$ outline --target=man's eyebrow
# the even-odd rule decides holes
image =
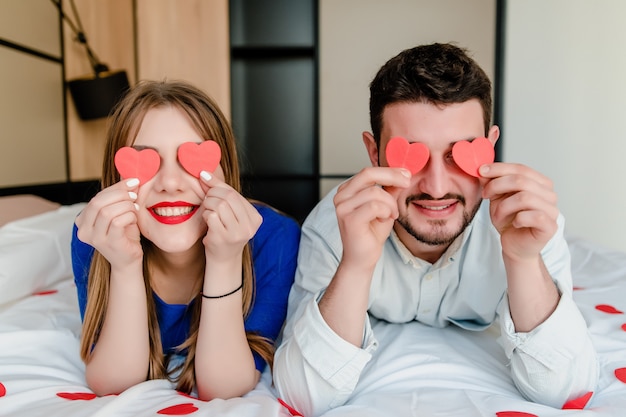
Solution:
[[[462,141],[466,141],[471,142],[480,137],[481,136],[474,136],[476,137],[471,137],[463,139],[458,139],[460,140],[454,141],[449,143],[449,146],[454,146],[455,143]]]

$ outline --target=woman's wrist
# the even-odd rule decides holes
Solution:
[[[204,298],[223,298],[223,297],[236,294],[243,284],[242,263],[241,257],[237,257],[226,262],[213,262],[207,259],[205,274],[202,291]]]
[[[111,264],[111,276],[129,277],[136,276],[140,276],[143,280],[143,261],[144,260],[140,259],[128,264],[122,265],[117,265]]]
[[[239,291],[242,290],[243,286],[243,278],[242,276],[241,283],[238,287],[227,293],[226,293],[219,295],[208,295],[203,292],[200,293],[201,296],[206,299],[215,299],[224,298],[234,294]]]

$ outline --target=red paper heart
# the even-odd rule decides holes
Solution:
[[[141,184],[143,184],[151,179],[158,171],[160,164],[160,157],[156,150],[152,149],[144,149],[139,151],[131,147],[122,147],[116,152],[114,160],[117,169],[122,179],[133,178],[138,178]]]
[[[593,392],[587,392],[586,394],[578,398],[571,400],[567,402],[563,405],[562,409],[584,409],[593,394]]]
[[[624,324],[622,324],[621,328],[622,330],[626,331],[626,323]]]
[[[0,397],[2,397],[6,395],[6,388],[1,382],[0,384]]]
[[[623,314],[623,312],[610,305],[602,304],[598,304],[595,308],[600,311],[610,314]]]
[[[485,138],[477,138],[471,141],[459,141],[454,144],[452,150],[452,155],[455,162],[463,171],[472,176],[479,177],[478,168],[485,164],[492,163],[495,158],[495,151],[493,146],[489,140]]]
[[[167,407],[158,411],[157,414],[166,415],[185,415],[193,413],[199,410],[193,403],[181,403],[183,404],[172,405],[174,406]]]
[[[386,156],[387,162],[390,167],[400,167],[408,169],[413,176],[422,169],[426,164],[429,158],[429,150],[427,146],[420,142],[409,143],[405,138],[399,137],[394,137],[389,140],[386,147]]]
[[[57,396],[68,400],[92,400],[97,397],[96,394],[92,393],[82,392],[60,392],[56,394]]]
[[[626,368],[619,368],[614,371],[616,378],[622,382],[626,383]]]
[[[529,413],[516,411],[503,411],[499,412],[496,412],[496,416],[499,417],[538,417],[537,415]]]
[[[280,398],[278,398],[278,402],[288,410],[293,417],[303,417],[303,414],[302,414],[298,411],[289,405],[284,401]]]
[[[199,178],[201,171],[213,172],[219,164],[221,157],[221,150],[216,141],[208,140],[200,143],[190,142],[183,143],[178,149],[178,157],[179,161],[185,170],[195,177]]]

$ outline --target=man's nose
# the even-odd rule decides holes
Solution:
[[[429,195],[436,199],[445,197],[444,196],[449,192],[450,168],[442,158],[436,158],[431,155],[431,157],[426,165],[418,175],[421,177],[418,184],[420,191]]]

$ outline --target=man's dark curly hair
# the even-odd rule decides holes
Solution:
[[[413,103],[417,102],[441,105],[466,102],[471,99],[477,99],[482,107],[486,135],[490,127],[492,111],[491,82],[483,70],[468,54],[467,50],[451,44],[434,43],[405,50],[389,60],[378,72],[370,84],[370,120],[372,132],[378,147],[380,143],[380,134],[383,122],[382,118],[385,107],[393,103],[404,102]]]

